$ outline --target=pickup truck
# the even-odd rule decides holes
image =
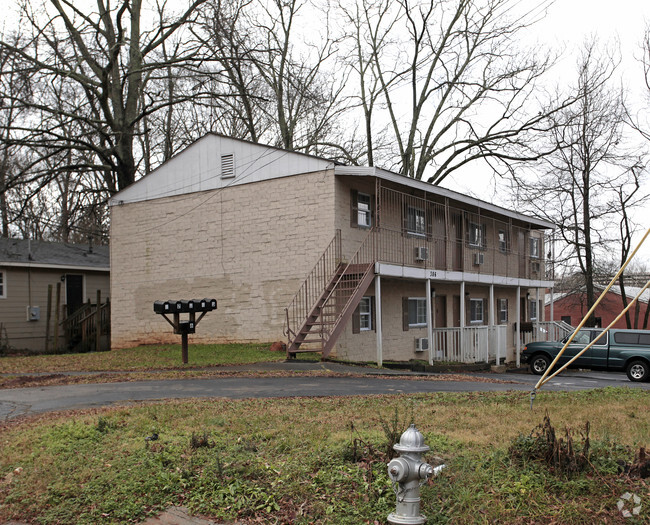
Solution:
[[[650,381],[650,331],[638,330],[611,329],[588,350],[571,364],[570,368],[582,368],[596,370],[619,371],[625,371],[629,379],[636,382]],[[533,374],[542,376],[570,336],[561,341],[551,342],[535,342],[527,344],[524,348],[521,357],[522,363],[528,363]],[[603,329],[586,328],[580,330],[567,348],[554,368],[561,366],[568,361],[601,333]]]

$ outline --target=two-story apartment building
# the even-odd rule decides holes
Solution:
[[[164,320],[152,313],[154,300],[217,297],[218,309],[203,319],[192,340],[209,342],[288,340],[289,355],[309,349],[352,361],[407,360],[411,359],[479,361],[498,358],[517,360],[517,321],[542,321],[544,289],[554,286],[548,274],[546,233],[553,224],[378,168],[344,166],[328,160],[210,133],[111,199],[112,347],[119,348],[137,344],[178,340]]]

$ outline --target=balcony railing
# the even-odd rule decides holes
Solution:
[[[437,328],[433,328],[433,337],[432,356],[434,361],[444,361],[468,363],[487,362],[498,362],[506,356],[506,348],[507,328],[505,324],[495,326],[485,326]]]

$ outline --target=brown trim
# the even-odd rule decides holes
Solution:
[[[408,297],[402,297],[402,313],[403,331],[408,331],[409,329],[409,304]]]
[[[358,191],[355,189],[351,189],[350,195],[351,203],[351,212],[350,223],[351,227],[358,227]]]

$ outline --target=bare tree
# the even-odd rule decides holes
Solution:
[[[381,1],[359,0],[355,8],[346,10],[357,61],[356,71],[360,82],[360,97],[368,140],[367,157],[369,162],[376,162],[370,134],[382,123],[387,123],[395,146],[392,156],[394,169],[407,176],[438,184],[452,173],[477,160],[502,161],[508,170],[514,162],[537,159],[541,153],[530,149],[531,136],[552,123],[546,118],[562,104],[546,109],[534,95],[537,82],[550,66],[551,58],[543,53],[518,51],[515,38],[534,20],[535,15],[529,13],[517,18],[513,14],[517,4],[509,0],[415,0]]]
[[[308,0],[239,0],[231,2],[212,0],[203,13],[201,29],[195,33],[207,50],[207,59],[215,66],[208,81],[219,94],[216,115],[232,134],[257,142],[263,141],[290,150],[298,150],[306,153],[339,155],[343,148],[338,141],[331,140],[337,119],[346,109],[341,96],[346,74],[334,71],[338,40],[331,35],[327,11],[321,11]],[[312,30],[309,39],[305,30],[308,18],[320,13],[321,19],[316,26],[322,34]]]
[[[105,185],[110,192],[124,188],[135,180],[140,160],[135,141],[139,121],[145,116],[164,109],[177,101],[143,96],[149,74],[170,64],[177,66],[191,61],[193,50],[185,49],[182,55],[161,59],[160,48],[195,16],[197,9],[205,0],[195,0],[179,15],[170,20],[163,18],[162,23],[149,26],[142,20],[143,0],[123,0],[113,7],[108,0],[97,0],[96,12],[90,12],[73,0],[50,0],[41,6],[35,6],[28,0],[23,0],[22,15],[30,24],[32,32],[30,45],[21,47],[6,39],[0,42],[0,48],[7,53],[15,54],[30,65],[32,72],[42,83],[66,84],[85,96],[79,107],[51,106],[41,100],[16,100],[48,115],[61,115],[72,121],[79,121],[90,133],[69,139],[61,137],[55,125],[34,125],[21,139],[21,144],[35,147],[70,148],[87,151],[94,156],[94,167],[100,173],[108,175]]]
[[[517,200],[558,226],[559,234],[565,248],[559,255],[568,264],[579,269],[586,295],[587,309],[594,304],[596,296],[594,285],[597,264],[609,259],[607,251],[611,251],[611,243],[615,242],[621,247],[621,256],[629,251],[629,243],[632,231],[630,216],[634,208],[646,201],[640,192],[641,178],[645,167],[643,155],[625,144],[625,114],[623,89],[615,85],[617,61],[612,52],[602,52],[595,39],[585,43],[577,65],[577,81],[575,87],[576,104],[557,113],[547,136],[547,146],[555,152],[545,157],[540,168],[543,172],[541,176],[528,178],[516,177]],[[609,225],[620,222],[619,238]]]

